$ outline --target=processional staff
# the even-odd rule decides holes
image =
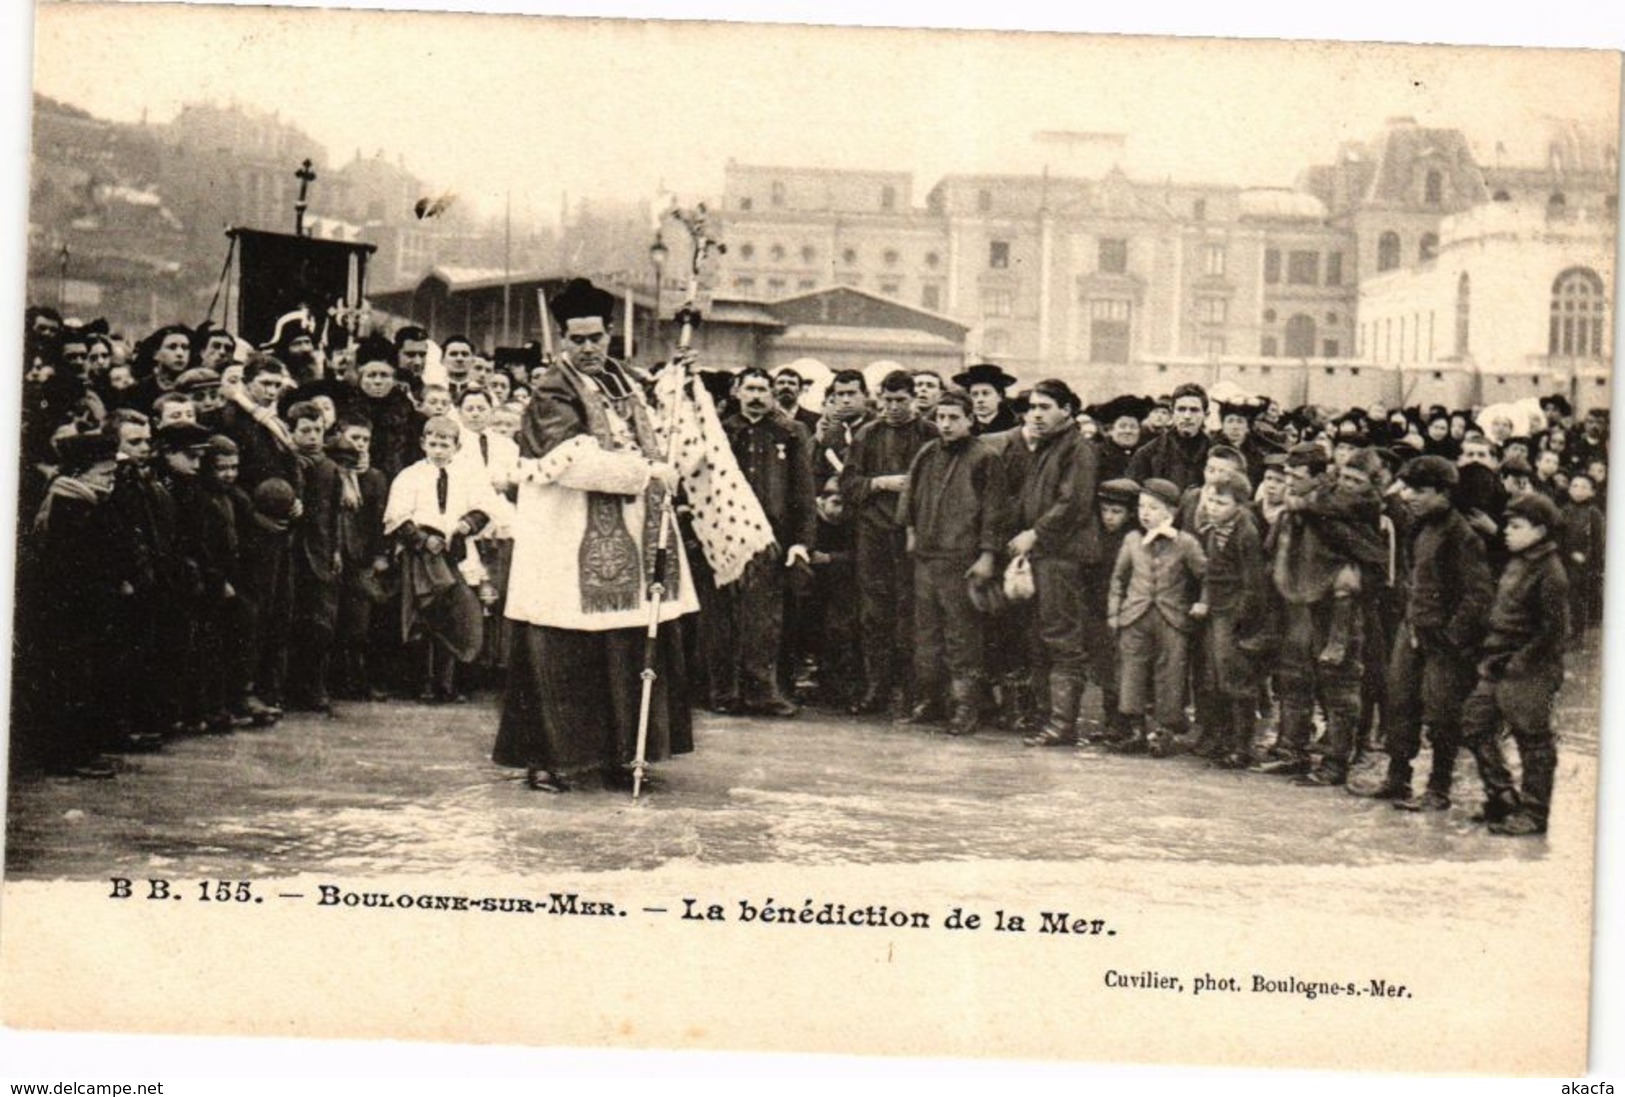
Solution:
[[[700,321],[700,280],[703,266],[713,250],[722,255],[727,247],[708,233],[706,206],[701,202],[691,210],[671,209],[671,217],[683,225],[693,244],[692,258],[685,302],[676,314],[681,326],[676,350],[666,368],[683,371],[684,375],[673,388],[665,411],[666,421],[664,463],[671,464],[678,398],[692,379],[687,376],[693,332]],[[657,541],[651,581],[648,585],[649,613],[645,641],[635,759],[633,765],[632,797],[636,802],[640,795],[645,770],[653,687],[658,674],[655,670],[661,607],[665,592],[664,577],[676,522],[672,490],[662,495]]]

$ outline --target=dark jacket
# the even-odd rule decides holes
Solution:
[[[841,492],[860,529],[897,530],[902,526],[898,505],[901,493],[874,490],[869,481],[875,477],[907,473],[916,455],[925,444],[938,436],[935,427],[916,417],[896,428],[882,419],[872,420],[857,431],[840,478]]]
[[[1032,554],[1038,558],[1073,558],[1087,565],[1101,562],[1098,513],[1095,506],[1098,483],[1098,451],[1076,429],[1065,429],[1042,438],[1032,456],[1019,491],[1017,510],[1013,526],[1016,533],[1031,529],[1039,535]],[[1011,446],[1022,448],[1019,438]]]
[[[247,411],[233,404],[227,404],[219,410],[218,429],[237,444],[240,453],[239,484],[250,497],[258,485],[268,479],[280,478],[297,487],[298,458]]]
[[[1161,478],[1172,482],[1182,491],[1189,486],[1200,484],[1209,449],[1212,443],[1208,435],[1199,431],[1194,437],[1188,438],[1171,429],[1143,444],[1135,453],[1128,465],[1126,476],[1142,484],[1149,478]]]
[[[814,474],[819,487],[831,477],[838,477],[844,468],[857,432],[874,420],[872,416],[866,414],[854,420],[842,422],[827,416],[821,416],[813,430],[814,460]]]
[[[1511,557],[1500,579],[1489,617],[1489,630],[1483,649],[1486,656],[1494,656],[1502,677],[1515,678],[1560,670],[1565,641],[1568,631],[1568,580],[1557,554],[1556,546],[1549,539]]]
[[[223,597],[225,585],[229,583],[234,589],[240,586],[241,547],[237,521],[241,505],[237,497],[241,494],[234,486],[227,487],[204,480],[200,482],[199,564],[202,575],[205,598],[212,602]]]
[[[993,417],[985,423],[972,417],[972,435],[979,436],[997,433],[1010,430],[1020,425],[1019,418],[1007,403],[1002,402]]]
[[[176,516],[174,499],[148,467],[129,462],[120,462],[115,475],[115,485],[109,501],[118,525],[125,533],[124,567],[120,579],[129,583],[136,593],[153,595],[184,589],[185,558],[176,553]]]
[[[1232,614],[1243,623],[1242,634],[1247,634],[1250,626],[1259,625],[1266,606],[1268,577],[1262,539],[1252,514],[1244,509],[1238,511],[1232,528],[1220,544],[1220,531],[1210,526],[1201,539],[1207,559],[1202,599],[1212,613]]]
[[[422,458],[421,437],[426,417],[414,407],[406,393],[397,386],[384,398],[374,399],[361,394],[353,406],[367,417],[373,427],[369,455],[371,466],[381,472],[388,483],[405,468]]]
[[[1379,524],[1383,509],[1381,497],[1374,491],[1353,493],[1322,482],[1310,492],[1303,508],[1282,513],[1264,545],[1271,562],[1271,578],[1282,597],[1291,604],[1310,604],[1331,596],[1334,581],[1343,566],[1358,565],[1369,578],[1367,592],[1374,591],[1383,580],[1389,550]]]
[[[1408,617],[1420,643],[1428,644],[1443,643],[1462,653],[1471,654],[1483,638],[1494,593],[1494,582],[1486,559],[1483,542],[1458,511],[1448,508],[1413,524],[1409,549],[1410,567],[1407,577]]]
[[[1099,454],[1099,478],[1102,483],[1112,480],[1126,477],[1128,467],[1137,449],[1126,449],[1114,442],[1108,435],[1101,434],[1094,441]]]
[[[1594,502],[1582,503],[1568,502],[1561,507],[1563,522],[1561,545],[1564,563],[1572,579],[1578,580],[1582,577],[1594,577],[1602,572],[1604,553],[1604,516]],[[1584,556],[1584,561],[1577,561],[1573,558],[1576,553]]]
[[[342,486],[337,465],[324,455],[311,458],[302,457],[299,496],[303,509],[302,515],[294,524],[295,558],[302,567],[302,573],[324,583],[338,581],[342,568],[339,544],[339,514],[341,506]]]
[[[930,441],[916,456],[900,506],[905,524],[915,530],[915,557],[921,559],[962,559],[984,552],[999,553],[1010,535],[1003,515],[1007,498],[1000,456],[990,445],[973,436],[949,446],[941,438]]]
[[[770,412],[753,424],[741,414],[732,415],[722,424],[741,470],[765,512],[776,541],[784,548],[797,544],[812,548],[816,534],[815,488],[812,469],[811,436],[804,426],[781,413]]]

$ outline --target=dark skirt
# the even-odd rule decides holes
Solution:
[[[633,628],[597,632],[561,629],[509,621],[511,640],[508,681],[493,760],[503,766],[534,767],[560,776],[632,763],[635,758],[646,630]],[[679,626],[675,621],[660,627],[645,760],[653,762],[693,750],[692,726]]]

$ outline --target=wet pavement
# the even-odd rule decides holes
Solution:
[[[1464,758],[1458,774],[1459,803],[1443,816],[1414,816],[1334,790],[1301,789],[1282,779],[1212,769],[1189,755],[1162,760],[1069,749],[1028,750],[1012,735],[991,731],[963,740],[812,709],[790,721],[696,715],[697,752],[654,767],[666,785],[635,806],[625,794],[585,790],[557,796],[527,791],[518,773],[489,763],[499,704],[490,696],[462,706],[425,706],[407,702],[345,704],[338,719],[293,715],[273,729],[183,740],[157,755],[128,757],[116,781],[16,776],[9,794],[6,873],[11,879],[89,879],[111,868],[232,876],[599,872],[680,866],[776,864],[822,866],[987,862],[1156,862],[1165,864],[1351,866],[1539,860],[1558,842],[1588,849],[1592,795],[1568,795],[1595,782],[1598,677],[1594,654],[1576,659],[1559,703],[1558,799],[1549,842],[1496,839],[1467,820],[1479,800],[1472,762]],[[1383,759],[1377,755],[1356,778],[1374,779]],[[1099,707],[1092,690],[1085,711]]]

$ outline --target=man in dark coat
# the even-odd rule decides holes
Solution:
[[[1142,484],[1153,477],[1173,482],[1181,491],[1200,482],[1211,442],[1204,428],[1208,405],[1207,393],[1199,384],[1187,383],[1177,386],[1172,395],[1172,428],[1142,445],[1131,460],[1125,473],[1126,477]]]
[[[755,559],[740,580],[721,590],[720,635],[711,643],[713,707],[718,712],[742,711],[777,717],[795,716],[798,709],[779,689],[778,668],[785,629],[787,569],[810,568],[810,550],[817,531],[810,435],[805,427],[774,409],[773,379],[762,369],[748,368],[739,373],[736,389],[740,410],[723,424],[740,468],[768,518],[778,549]]]
[[[1036,590],[1036,626],[1042,646],[1038,655],[1047,674],[1050,715],[1041,731],[1025,740],[1028,745],[1049,746],[1076,743],[1075,723],[1085,675],[1083,626],[1086,568],[1100,565],[1100,530],[1095,504],[1098,485],[1098,453],[1076,428],[1074,417],[1080,408],[1078,398],[1063,381],[1048,379],[1038,382],[1029,395],[1028,421],[1039,437],[1016,501],[1012,527],[1019,530],[1006,545],[1011,556],[1029,556]]]
[[[912,568],[906,553],[906,536],[898,505],[914,457],[937,433],[935,427],[917,418],[912,379],[906,371],[892,371],[881,384],[881,418],[858,430],[840,479],[843,497],[857,524],[857,572],[862,601],[861,618],[866,684],[864,696],[850,708],[853,714],[875,713],[888,706],[899,719],[909,713],[906,680],[913,643]]]
[[[914,666],[916,701],[909,720],[921,724],[941,718],[941,671],[947,668],[952,705],[949,734],[964,735],[977,731],[984,686],[983,627],[968,593],[969,581],[990,582],[996,575],[996,558],[1007,534],[1003,517],[1007,496],[999,453],[973,434],[971,399],[958,391],[941,396],[933,415],[942,437],[927,443],[913,463],[900,507],[913,560],[915,627]]]

